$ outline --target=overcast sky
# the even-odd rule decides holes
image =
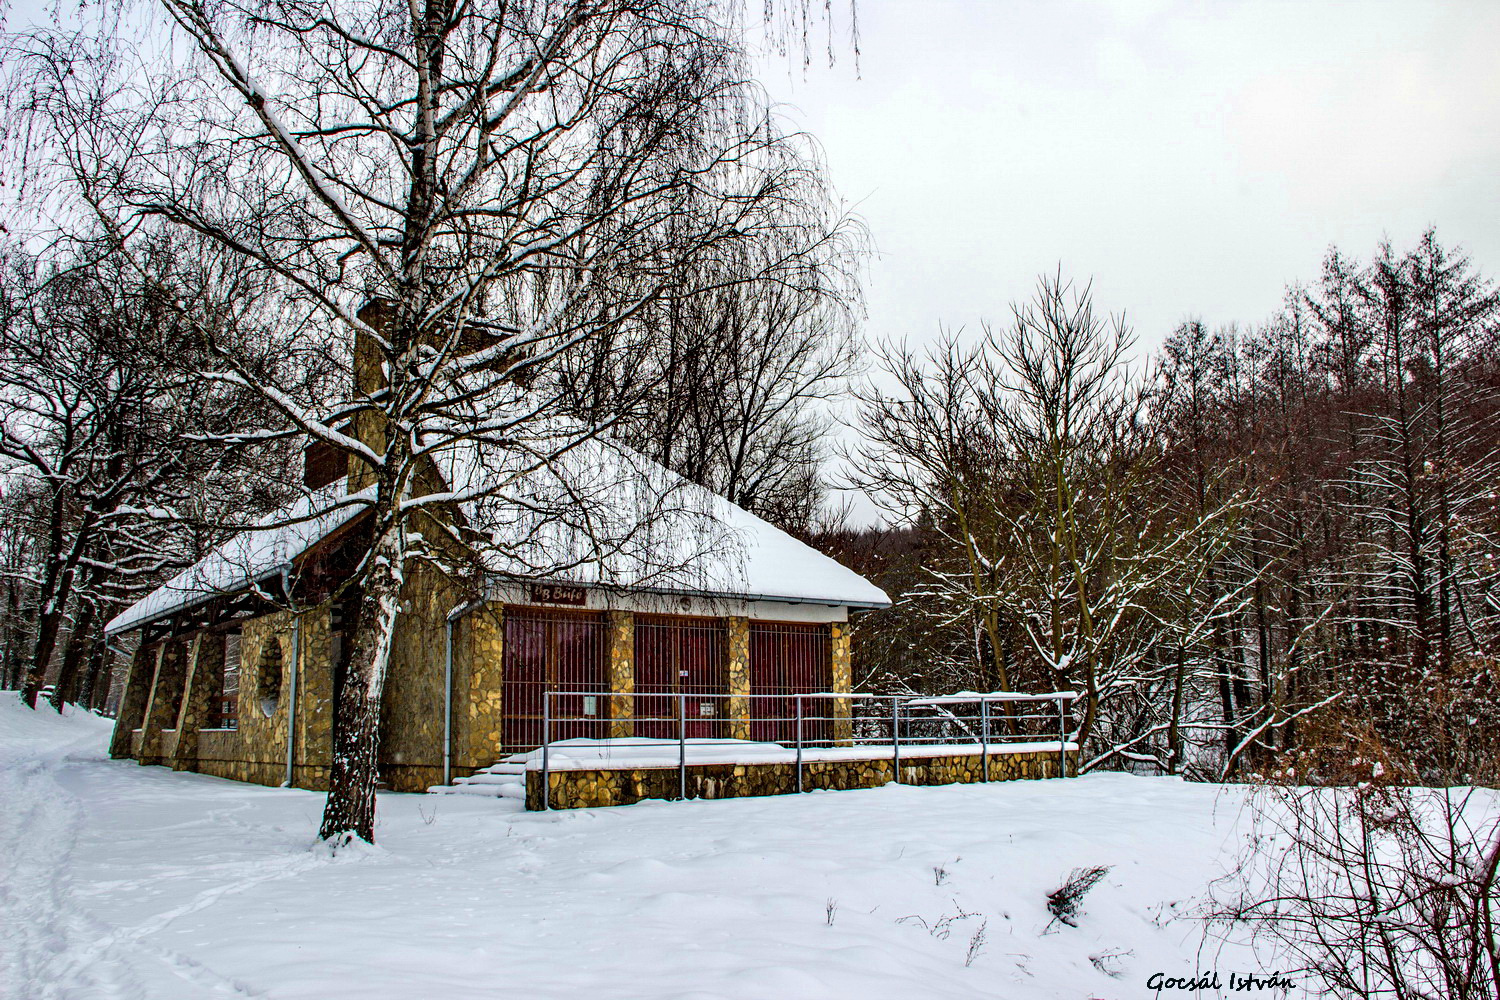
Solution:
[[[1431,223],[1445,241],[1462,244],[1489,274],[1500,270],[1500,1],[1465,4],[1369,2],[1010,2],[1006,0],[859,0],[860,57],[836,40],[838,64],[791,70],[783,57],[763,61],[761,78],[791,122],[819,137],[841,196],[867,221],[879,250],[866,285],[871,335],[929,337],[940,324],[975,327],[980,318],[1004,319],[1008,301],[1027,294],[1037,273],[1061,263],[1066,273],[1094,279],[1096,304],[1127,313],[1144,347],[1154,345],[1184,317],[1255,323],[1273,312],[1290,280],[1313,278],[1329,243],[1366,258],[1383,234],[1405,246]]]

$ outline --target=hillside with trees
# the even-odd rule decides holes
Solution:
[[[1319,276],[1287,289],[1284,309],[1258,326],[1185,321],[1143,365],[1131,351],[1131,332],[1100,314],[1087,289],[1049,276],[1009,320],[971,336],[946,336],[924,353],[896,343],[878,348],[880,376],[862,392],[854,481],[881,502],[894,528],[826,531],[819,542],[885,584],[898,603],[859,621],[860,672],[879,690],[1072,688],[1087,695],[1074,720],[1091,768],[1140,768],[1218,779],[1284,767],[1306,777],[1341,778],[1356,753],[1389,753],[1426,780],[1470,780],[1494,775],[1495,657],[1500,619],[1500,307],[1493,284],[1464,255],[1429,232],[1408,249],[1382,244],[1367,261],[1330,249]]]

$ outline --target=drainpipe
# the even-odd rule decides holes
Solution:
[[[452,724],[453,636],[455,623],[465,615],[483,604],[483,598],[479,598],[465,604],[457,606],[446,615],[445,626],[444,708],[443,737],[443,777],[442,784],[446,785],[451,783],[452,756]]]
[[[295,739],[295,728],[297,716],[297,680],[300,667],[300,645],[301,623],[300,615],[293,611],[292,643],[290,672],[287,695],[288,699],[288,726],[284,780],[281,787],[293,787]],[[290,564],[281,569],[283,593],[290,605]]]

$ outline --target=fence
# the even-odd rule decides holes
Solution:
[[[640,693],[599,691],[546,691],[542,697],[540,756],[542,787],[547,788],[551,770],[560,765],[569,769],[677,767],[679,798],[685,798],[688,766],[709,763],[796,763],[796,791],[803,791],[803,765],[813,760],[878,759],[888,754],[898,783],[902,758],[967,753],[981,757],[983,780],[989,780],[991,754],[1021,750],[1058,753],[1059,776],[1067,773],[1069,709],[1077,693],[1065,691],[1042,694],[962,693],[934,698],[824,692],[792,694]],[[742,736],[770,731],[786,735],[781,740],[748,742]]]

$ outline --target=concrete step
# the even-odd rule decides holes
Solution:
[[[495,785],[518,783],[524,783],[524,775],[491,774],[480,771],[470,776],[459,778],[454,781],[454,785],[472,784]]]
[[[526,793],[523,785],[453,785],[451,786],[432,786],[427,790],[433,794],[458,795],[524,800]]]
[[[432,794],[459,794],[518,799],[525,799],[526,755],[514,755],[480,770],[471,775],[455,779],[452,784],[431,786],[427,791]]]

